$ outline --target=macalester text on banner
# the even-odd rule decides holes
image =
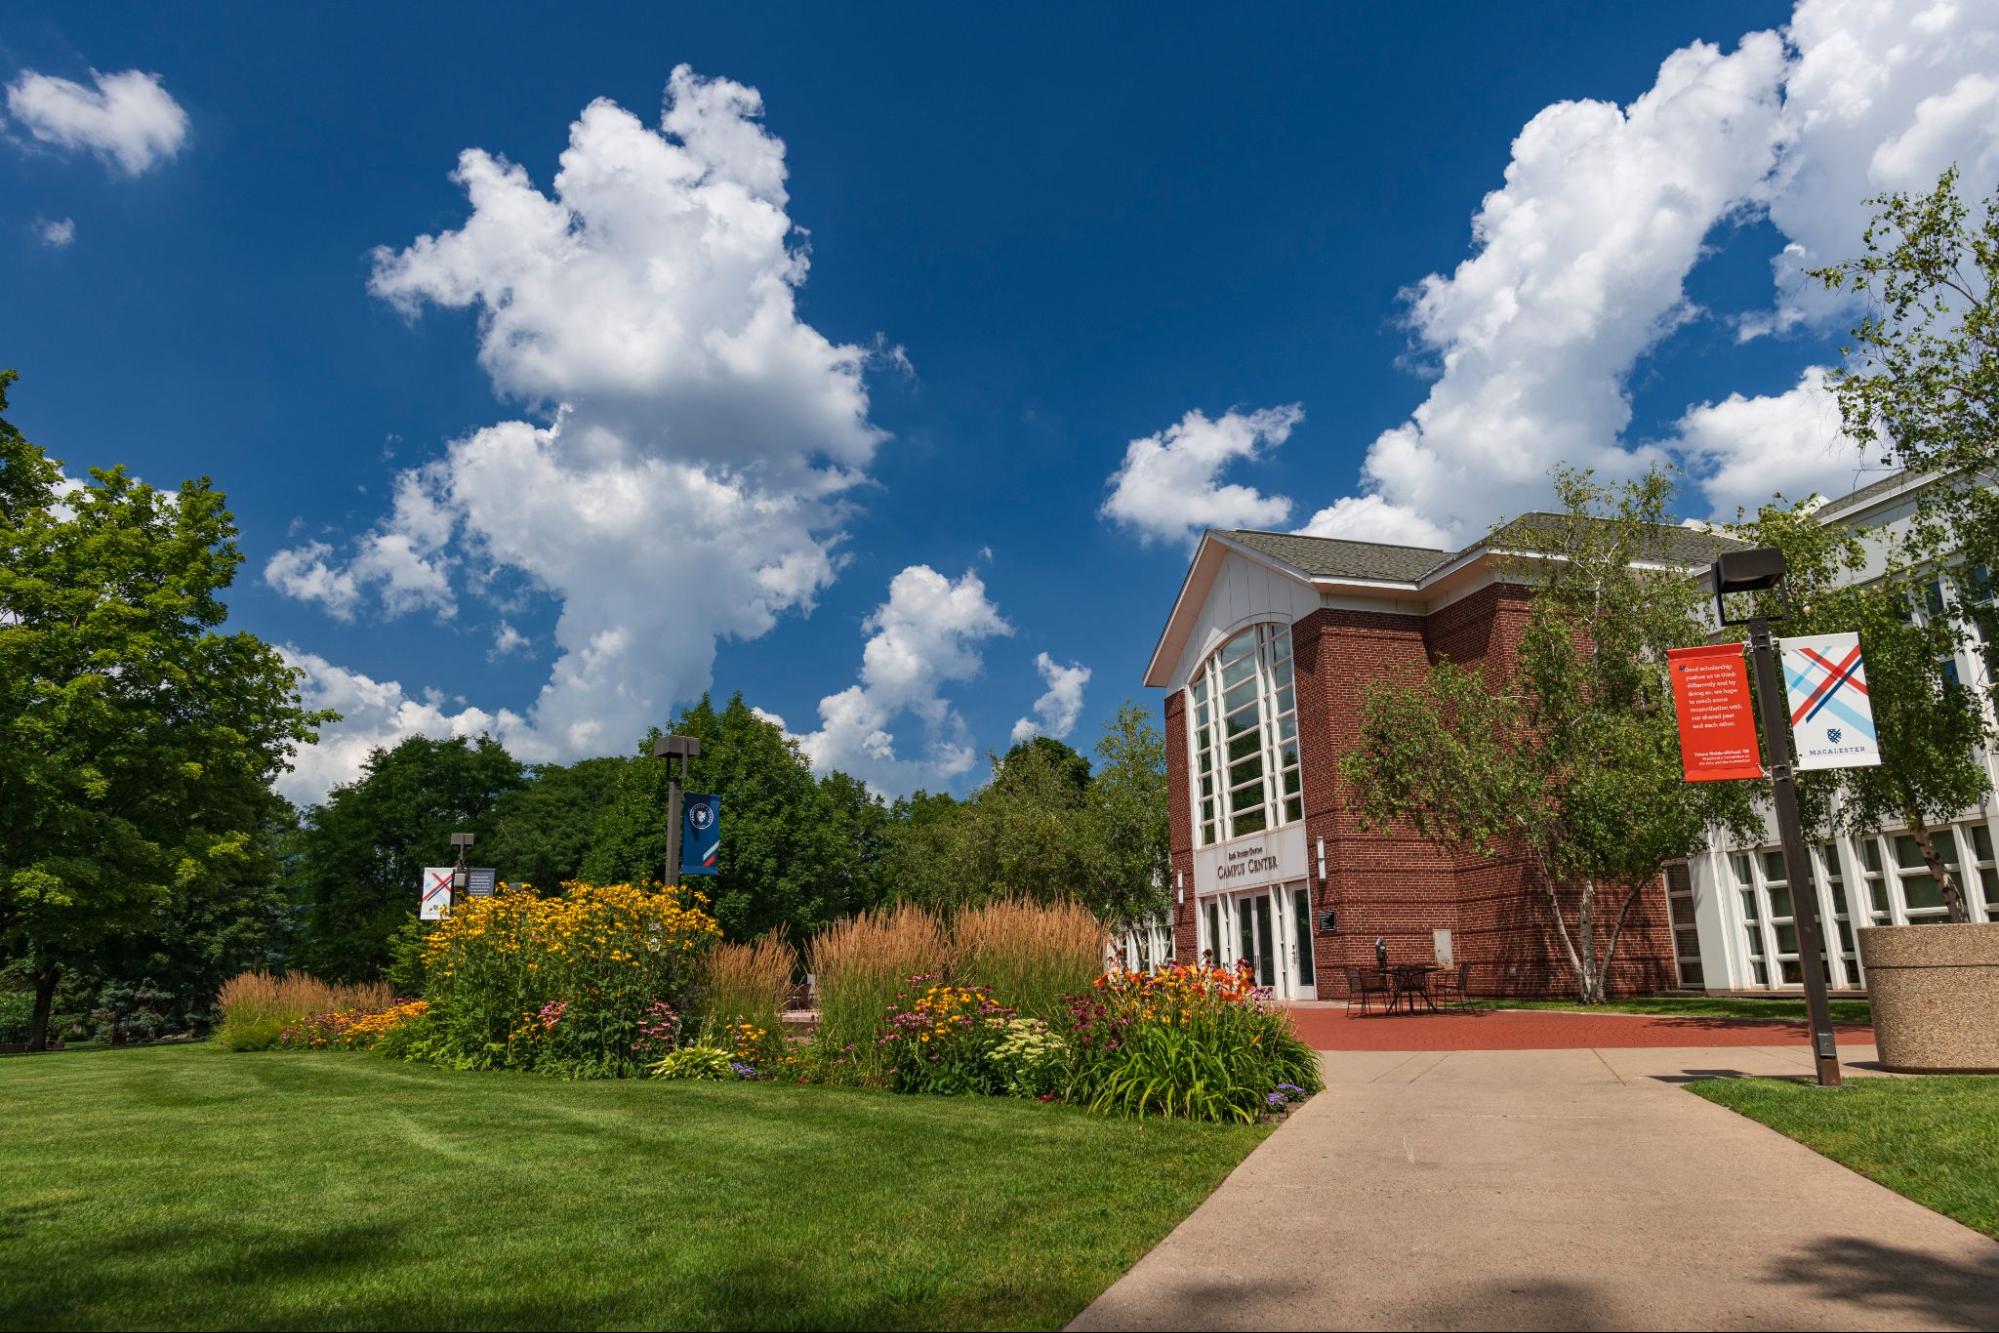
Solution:
[[[1864,657],[1857,633],[1785,637],[1779,643],[1793,737],[1797,770],[1876,766],[1881,760],[1866,678]]]
[[[1737,780],[1764,776],[1747,678],[1743,644],[1738,642],[1672,649],[1667,653],[1683,760],[1683,773],[1687,781]]]

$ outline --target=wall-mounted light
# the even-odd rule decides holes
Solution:
[[[1326,865],[1325,842],[1324,837],[1319,837],[1316,841],[1317,865],[1318,876],[1321,886],[1325,884],[1327,876]]]
[[[1184,905],[1185,900],[1184,883],[1184,872],[1176,872],[1177,903]]]

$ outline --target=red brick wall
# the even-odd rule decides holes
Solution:
[[[1392,960],[1430,961],[1434,954],[1433,929],[1451,929],[1455,960],[1471,963],[1474,994],[1567,994],[1570,974],[1523,856],[1482,857],[1424,840],[1407,828],[1364,830],[1349,810],[1338,772],[1339,760],[1357,740],[1362,696],[1369,683],[1400,673],[1416,674],[1440,658],[1502,670],[1512,662],[1525,621],[1528,590],[1504,584],[1487,587],[1429,616],[1321,609],[1293,625],[1308,863],[1313,867],[1314,955],[1320,996],[1345,995],[1344,967],[1373,965],[1375,938],[1385,938]],[[1612,971],[1613,990],[1620,994],[1669,988],[1676,983],[1663,882],[1642,893],[1626,920]],[[1174,689],[1165,701],[1174,871],[1189,884],[1188,903],[1173,905],[1179,956],[1192,959],[1198,946],[1192,883],[1193,809],[1188,777],[1184,694]],[[1328,908],[1338,913],[1337,933],[1316,928]],[[1319,841],[1325,844],[1326,879],[1316,876]]]

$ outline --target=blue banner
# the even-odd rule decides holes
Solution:
[[[717,874],[719,869],[720,824],[720,795],[689,792],[684,797],[681,848],[681,877]]]

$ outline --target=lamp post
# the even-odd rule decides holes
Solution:
[[[679,772],[675,775],[670,762],[667,807],[667,851],[664,883],[675,888],[680,882],[682,808],[688,760],[700,755],[700,740],[695,737],[668,735],[655,740],[652,753],[659,758],[679,758]]]
[[[1797,802],[1788,707],[1770,622],[1787,614],[1786,563],[1781,549],[1757,548],[1723,554],[1712,565],[1717,607],[1721,625],[1747,624],[1775,811],[1798,939],[1799,965],[1806,997],[1812,1047],[1819,1085],[1834,1088],[1842,1083],[1829,1005],[1823,960],[1824,950],[1817,892]],[[1728,616],[1727,595],[1774,591],[1782,607],[1775,617],[1765,613],[1761,601],[1747,619]]]
[[[450,835],[450,843],[455,853],[455,864],[452,873],[452,906],[456,906],[468,896],[469,886],[469,869],[466,863],[468,849],[474,844],[474,835],[469,832],[455,832]]]

